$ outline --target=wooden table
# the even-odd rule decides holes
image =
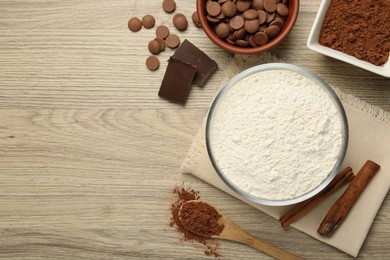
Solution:
[[[214,45],[191,22],[189,30],[180,34],[171,25],[171,16],[162,12],[159,1],[121,0],[99,1],[73,0],[62,1],[42,0],[2,0],[0,6],[0,258],[9,259],[211,259],[189,243],[181,242],[176,231],[168,226],[171,189],[183,180],[185,184],[201,192],[201,198],[212,202],[246,230],[278,246],[309,259],[345,259],[347,255],[296,230],[283,231],[274,219],[196,179],[179,173],[179,166],[208,109],[231,56]],[[143,64],[148,55],[147,44],[154,36],[154,29],[132,34],[127,28],[127,20],[133,16],[141,17],[147,13],[154,14],[158,24],[168,24],[182,39],[187,38],[217,61],[220,68],[204,89],[194,87],[185,108],[158,98],[157,94],[166,66],[166,60],[174,51],[167,50],[159,56],[162,66],[156,73],[149,72]],[[300,14],[296,25],[288,39],[272,52],[287,62],[305,66],[334,85],[390,112],[390,80],[307,50],[305,43],[320,1],[302,0]],[[390,259],[390,201],[388,196],[378,214],[360,254],[361,259]],[[269,259],[265,255],[245,246],[228,242],[221,242],[221,253],[228,259]],[[195,9],[195,1],[177,0],[177,11],[190,16]]]

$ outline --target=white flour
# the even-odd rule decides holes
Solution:
[[[294,198],[306,193],[317,187],[329,174],[336,162],[339,155],[342,142],[342,122],[336,107],[328,93],[315,81],[295,72],[283,70],[272,70],[254,74],[242,80],[228,91],[217,107],[211,128],[211,145],[214,157],[224,175],[233,183],[245,192],[255,197],[272,200],[282,200]]]

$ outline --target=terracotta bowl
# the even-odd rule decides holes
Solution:
[[[294,26],[298,16],[299,10],[299,0],[289,0],[289,14],[284,26],[281,32],[274,38],[269,42],[264,45],[256,47],[247,47],[245,48],[230,44],[217,36],[211,26],[206,17],[206,4],[207,0],[197,0],[196,5],[197,7],[197,11],[202,28],[208,37],[217,45],[223,49],[232,53],[241,54],[255,54],[264,52],[270,50],[278,45],[291,31]]]

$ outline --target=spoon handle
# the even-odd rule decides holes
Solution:
[[[293,254],[276,247],[272,246],[272,245],[258,239],[250,235],[249,234],[249,238],[245,241],[245,245],[246,244],[267,254],[277,259],[282,259],[280,260],[287,259],[291,259],[296,260],[301,259],[303,259]]]

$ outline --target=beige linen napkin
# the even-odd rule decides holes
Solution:
[[[350,95],[344,94],[335,88],[345,108],[349,124],[350,139],[347,154],[342,168],[350,166],[356,174],[368,158],[381,165],[381,169],[373,179],[350,212],[343,224],[336,231],[331,238],[324,238],[318,235],[316,231],[327,212],[331,206],[343,192],[345,188],[329,197],[312,211],[294,224],[292,226],[317,239],[335,247],[355,257],[357,256],[375,217],[390,187],[390,117],[389,113],[368,104]],[[182,165],[182,172],[191,174],[203,180],[237,198],[255,207],[277,219],[288,210],[288,207],[281,207],[259,206],[245,200],[225,185],[215,171],[209,159],[205,143],[205,129],[203,125],[195,138],[187,156]],[[240,71],[258,64],[278,61],[269,52],[256,57],[250,57],[236,56],[227,72],[225,82]],[[275,225],[279,225],[279,221],[275,220]]]

